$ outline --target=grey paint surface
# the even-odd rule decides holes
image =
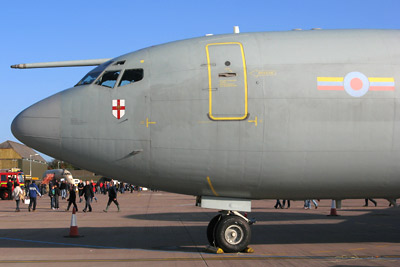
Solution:
[[[120,87],[109,88],[93,84],[78,86],[61,92],[23,111],[13,122],[12,129],[15,136],[24,143],[42,152],[86,169],[135,184],[183,194],[257,199],[262,198],[286,198],[295,199],[318,198],[354,198],[375,197],[400,198],[400,127],[399,122],[400,30],[350,30],[324,31],[269,32],[211,36],[174,42],[145,49],[121,56],[112,61],[127,60],[123,66],[109,66],[106,70],[144,68],[144,80]],[[354,97],[343,91],[318,90],[316,77],[344,77],[351,72],[359,72],[368,77],[392,77],[396,88],[391,91],[368,91],[363,97]],[[223,55],[213,56],[207,61],[206,45],[239,43],[243,46],[246,72],[235,69],[236,77],[211,78],[212,111],[233,119],[242,110],[245,96],[240,87],[247,78],[248,93],[247,98],[248,113],[245,119],[231,120],[213,120],[209,118],[210,102],[209,67],[213,76],[228,71],[225,61],[233,61],[232,69],[239,57],[233,48]],[[112,101],[116,99],[125,99],[125,115],[119,120],[112,115]]]

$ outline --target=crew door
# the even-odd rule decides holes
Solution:
[[[227,43],[212,43],[207,45],[206,48],[208,68],[209,90],[209,118],[213,120],[244,120],[248,117],[247,86],[247,75],[245,57],[242,44],[238,42],[229,42]]]

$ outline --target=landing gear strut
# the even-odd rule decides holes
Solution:
[[[209,242],[211,246],[221,248],[225,252],[240,252],[245,250],[248,246],[250,242],[251,236],[251,231],[250,226],[253,222],[246,218],[238,212],[234,211],[223,211],[213,218],[210,222],[207,228],[207,237]]]

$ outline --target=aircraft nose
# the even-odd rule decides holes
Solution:
[[[61,149],[61,102],[61,94],[59,93],[39,102],[22,111],[13,121],[11,127],[11,131],[16,138],[28,146],[46,154],[56,158],[59,157]]]

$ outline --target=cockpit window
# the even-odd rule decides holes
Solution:
[[[103,76],[99,78],[96,82],[97,85],[105,86],[106,87],[113,88],[115,84],[117,81],[118,77],[121,72],[122,71],[118,70],[116,71],[106,71],[103,75]]]
[[[110,65],[113,61],[108,61],[100,65],[92,70],[81,79],[75,86],[90,84],[95,80],[96,80],[99,75],[103,72],[106,67]]]
[[[122,86],[126,85],[139,81],[143,79],[143,69],[126,69],[120,81],[118,86]]]
[[[113,66],[118,65],[124,65],[125,61],[126,60],[121,60],[123,61],[118,61],[112,65],[115,65]]]

